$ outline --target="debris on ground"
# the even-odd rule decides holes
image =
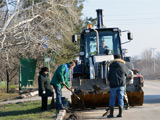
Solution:
[[[67,120],[80,120],[80,117],[75,113],[71,113],[73,114],[70,114],[68,118],[65,119]]]

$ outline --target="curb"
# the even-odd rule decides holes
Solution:
[[[58,115],[57,116],[56,120],[63,120],[63,119],[66,114],[66,110],[60,110]]]
[[[68,110],[58,110],[60,111],[56,111],[60,113],[57,113],[57,117],[56,120],[63,120],[66,114],[66,111]],[[65,102],[65,105],[69,107],[70,102],[71,104],[71,99],[67,99],[69,100]]]
[[[23,98],[32,97],[38,95],[38,91],[34,91],[26,94],[23,94],[20,96],[23,100]]]

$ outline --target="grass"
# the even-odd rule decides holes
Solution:
[[[9,99],[15,98],[19,96],[19,93],[8,93],[0,92],[0,101],[4,100]]]
[[[4,101],[3,100],[15,98],[19,96],[19,91],[15,89],[19,88],[18,87],[18,85],[10,85],[10,91],[11,92],[7,93],[7,89],[6,85],[0,85],[0,101]]]
[[[41,101],[34,101],[30,102],[25,102],[13,104],[10,104],[0,105],[0,120],[55,120],[56,118],[56,110],[54,109],[49,110],[45,112],[42,112],[40,111],[41,107]],[[6,85],[0,85],[0,101],[2,101],[6,99],[13,99],[19,96],[19,91],[17,90],[18,86],[19,85],[10,85],[10,92],[8,93],[6,93]],[[51,104],[51,100],[48,100],[48,109],[49,107],[50,102]]]
[[[4,85],[0,84],[0,91],[2,92],[6,92],[7,90],[7,85]],[[10,85],[9,88],[11,92],[14,92],[17,88],[18,90],[18,85]]]
[[[41,112],[40,110],[41,106],[41,101],[34,101],[32,102],[26,102],[15,104],[11,104],[1,105],[0,108],[0,120],[52,120],[56,119],[56,110],[54,109],[49,110],[45,112]],[[51,101],[49,99],[48,104],[49,105]]]

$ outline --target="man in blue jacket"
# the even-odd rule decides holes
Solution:
[[[109,104],[110,114],[108,116],[109,118],[114,117],[113,112],[114,112],[114,108],[116,99],[116,94],[118,94],[118,98],[119,114],[118,113],[117,117],[122,117],[122,111],[124,104],[123,98],[124,94],[124,87],[126,83],[126,77],[128,76],[129,70],[127,66],[125,65],[125,61],[122,60],[120,55],[114,55],[114,59],[115,59],[109,66],[110,69],[109,70],[108,78],[110,87],[110,99]]]
[[[70,70],[74,68],[75,67],[75,63],[73,60],[72,62],[60,65],[56,70],[53,76],[51,82],[51,86],[52,84],[55,90],[56,96],[56,109],[65,109],[65,108],[62,103],[61,96],[62,98],[62,89],[64,85],[68,86],[67,89],[70,89],[70,85],[68,81]]]

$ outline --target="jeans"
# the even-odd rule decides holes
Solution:
[[[55,90],[56,96],[56,109],[60,109],[65,107],[63,105],[62,102],[62,98],[61,100],[62,96],[62,91],[58,86],[54,85],[53,86]]]
[[[121,87],[110,88],[110,98],[109,105],[110,107],[114,107],[115,106],[116,96],[118,93],[118,106],[119,106],[123,107],[124,105],[123,97],[124,95],[124,86],[119,86]]]

